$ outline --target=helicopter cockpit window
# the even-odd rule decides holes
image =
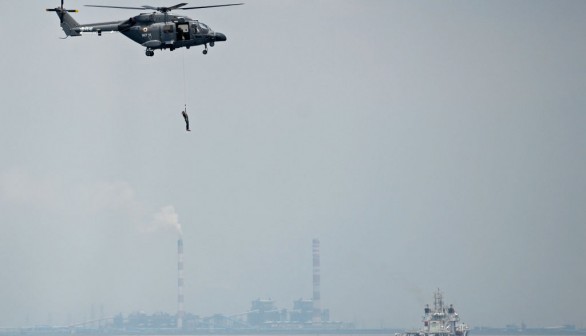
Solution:
[[[199,23],[201,30],[206,31],[210,30],[209,29],[209,27],[203,23]]]
[[[165,25],[164,28],[164,33],[172,33],[173,31],[173,26],[175,26],[171,24],[169,25]]]

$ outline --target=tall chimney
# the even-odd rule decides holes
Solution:
[[[313,301],[313,308],[312,321],[315,325],[321,323],[321,318],[320,295],[320,263],[319,244],[320,244],[318,239],[313,239]]]
[[[183,242],[181,236],[178,241],[178,301],[177,324],[177,328],[182,330],[183,326],[184,306],[184,300],[183,287],[184,283],[183,272]]]

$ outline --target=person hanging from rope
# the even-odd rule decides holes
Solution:
[[[186,131],[191,131],[189,127],[189,120],[188,116],[186,112],[186,105],[185,108],[181,113],[185,121],[186,125]]]

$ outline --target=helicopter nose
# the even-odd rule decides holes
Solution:
[[[216,32],[215,35],[215,41],[225,41],[227,40],[226,36],[222,33]]]

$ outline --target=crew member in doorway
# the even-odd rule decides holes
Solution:
[[[189,119],[185,108],[181,113],[185,121],[186,125],[186,131],[190,131],[189,124]]]

